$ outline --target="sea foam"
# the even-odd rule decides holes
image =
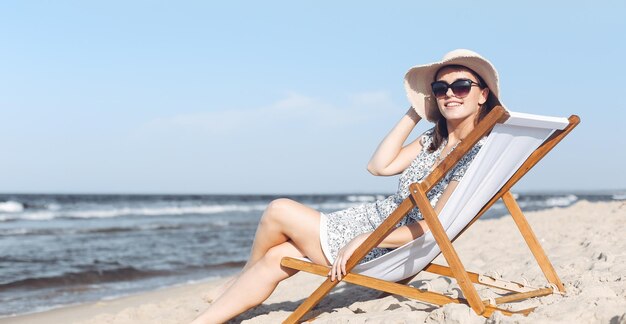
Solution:
[[[21,210],[13,205],[6,205],[9,203],[3,203],[7,206],[11,206],[0,210],[4,212],[9,211],[10,214],[0,215],[0,221],[23,219],[24,220],[50,220],[58,218],[109,218],[125,216],[169,216],[193,214],[213,214],[233,212],[242,212],[261,211],[266,208],[266,204],[236,204],[214,205],[178,206],[146,207],[129,207],[92,209],[72,210],[65,210],[57,208],[50,210],[23,211],[23,206]]]
[[[12,201],[8,201],[4,202],[0,202],[0,212],[9,213],[15,213],[22,212],[24,209],[24,205],[18,202]]]

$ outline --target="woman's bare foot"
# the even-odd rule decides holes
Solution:
[[[204,295],[203,294],[202,298],[206,303],[210,303],[212,302],[218,298],[234,283],[238,276],[231,276],[233,277],[226,278],[223,282],[219,284]]]

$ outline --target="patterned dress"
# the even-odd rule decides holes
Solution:
[[[445,139],[437,150],[430,152],[426,149],[432,142],[434,129],[430,129],[420,136],[423,148],[407,169],[400,176],[398,189],[396,193],[384,199],[327,214],[321,213],[320,237],[324,254],[332,264],[340,249],[357,236],[364,233],[373,231],[398,207],[400,203],[410,195],[409,190],[410,184],[424,179],[430,172],[435,162],[440,156],[443,149],[447,143]],[[427,195],[433,207],[435,206],[450,181],[459,181],[482,146],[486,138],[482,138],[459,162]],[[416,222],[423,219],[421,212],[415,207],[398,223],[398,227]],[[381,256],[392,250],[385,248],[374,248],[361,262],[366,262]]]

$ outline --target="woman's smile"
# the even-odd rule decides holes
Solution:
[[[455,108],[461,106],[463,103],[459,101],[450,101],[448,102],[447,102],[443,105],[447,108]]]

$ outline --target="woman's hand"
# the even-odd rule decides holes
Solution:
[[[336,277],[339,281],[340,279],[347,274],[346,268],[346,264],[348,260],[352,255],[357,248],[368,238],[371,233],[365,233],[355,237],[347,244],[338,251],[338,254],[328,274],[331,278],[331,281],[334,281]]]

